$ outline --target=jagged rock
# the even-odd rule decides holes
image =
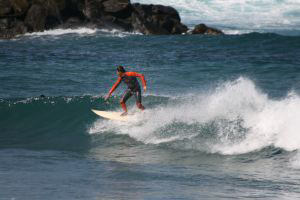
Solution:
[[[84,12],[85,16],[88,21],[93,23],[99,28],[113,29],[117,29],[125,31],[132,31],[131,19],[132,11],[132,7],[129,0],[85,0],[85,8]]]
[[[87,18],[89,19],[100,18],[104,16],[111,16],[123,18],[126,18],[131,16],[131,5],[129,0],[85,0],[85,9],[84,13]]]
[[[27,0],[10,0],[11,3],[14,11],[15,16],[16,15],[22,15],[28,10],[29,4]]]
[[[11,30],[11,31],[14,35],[18,35],[25,34],[27,32],[27,28],[24,23],[25,22],[17,21],[16,20],[15,24]]]
[[[100,10],[103,10],[102,3],[96,0],[85,0],[85,8],[83,14],[84,12],[85,17],[91,21],[93,21],[98,18],[100,17]]]
[[[66,0],[53,0],[60,12],[61,11],[64,9],[65,9],[66,5],[67,5]]]
[[[133,9],[131,5],[129,0],[108,0],[103,2],[103,11],[100,19],[107,25],[108,25],[110,29],[112,28],[119,29],[123,31],[133,31],[132,20],[131,16],[132,16]]]
[[[27,32],[27,28],[22,21],[22,15],[26,12],[28,5],[27,1],[21,0],[0,0],[0,38],[10,39],[18,35],[23,34]]]
[[[61,12],[64,8],[65,4],[65,0],[32,0],[33,4],[30,9],[27,13],[25,20],[27,26],[28,25],[29,26],[29,30],[36,31],[42,31],[45,29],[51,29],[63,23],[63,18],[62,20]],[[34,20],[31,20],[31,22],[28,22],[30,16],[41,18],[36,21],[38,22],[34,22]],[[31,25],[35,23],[36,25],[34,26]],[[34,11],[32,10],[33,8],[34,6]]]
[[[111,13],[115,14],[124,12],[127,13],[130,9],[130,1],[128,0],[108,0],[103,2],[103,11],[107,13]],[[122,17],[121,15],[120,17]]]
[[[95,27],[97,26],[91,27],[90,24],[86,24],[88,23],[84,21],[77,17],[72,17],[70,18],[69,18],[63,23],[57,26],[56,28],[67,29],[82,27],[97,28]]]
[[[42,5],[35,4],[31,6],[31,7],[28,11],[25,19],[25,23],[28,28],[29,31],[32,32],[42,31],[45,29],[46,25],[47,11]]]
[[[10,1],[8,0],[0,0],[0,16],[4,16],[10,13],[12,9],[12,6]]]
[[[4,18],[0,19],[0,30],[10,29],[11,27],[11,21],[13,21],[9,18]]]
[[[24,24],[23,22],[19,21],[11,21],[8,19],[0,20],[0,38],[3,39],[10,39],[16,37],[18,35],[25,34],[27,32],[27,28]],[[5,29],[2,29],[3,21],[6,27]]]
[[[213,35],[217,35],[224,34],[223,32],[217,29],[208,27],[204,24],[198,24],[200,25],[196,25],[194,29],[191,32],[191,34],[202,34]]]
[[[180,34],[184,33],[188,30],[186,26],[181,23],[180,17],[177,11],[173,8],[168,6],[155,5],[132,4],[134,10],[132,18],[132,23],[134,30],[138,31],[145,34]]]
[[[152,34],[179,34],[186,33],[188,29],[181,21],[179,14],[174,8],[168,6],[158,5],[147,5],[136,3],[131,5],[130,0],[0,0],[0,38],[9,38],[26,32],[41,31],[54,28],[72,28],[83,27],[95,28],[118,29],[122,31],[134,31],[149,35]],[[193,30],[188,33],[195,34],[224,34],[216,29],[208,27],[204,24],[200,24]]]

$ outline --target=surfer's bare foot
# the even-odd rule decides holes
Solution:
[[[124,112],[120,115],[123,116],[125,116],[129,113],[125,112]]]

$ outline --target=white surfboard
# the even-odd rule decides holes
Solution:
[[[121,112],[117,112],[103,111],[91,109],[92,111],[93,112],[99,116],[100,116],[107,119],[121,121],[129,121],[130,117],[131,116],[126,115],[128,116],[121,116]]]

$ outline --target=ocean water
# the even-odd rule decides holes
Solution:
[[[229,34],[221,36],[180,35],[174,36],[144,36],[138,33],[128,33],[84,28],[63,30],[59,29],[25,35],[12,40],[0,40],[0,200],[25,199],[196,199],[300,199],[300,62],[299,3],[293,0],[285,1],[184,1],[154,1],[148,2],[176,6],[185,23],[193,26],[198,18],[223,30]],[[121,85],[107,103],[103,98],[117,78],[116,67],[121,64],[127,66],[129,71],[136,71],[145,74],[149,90],[143,94],[143,103],[147,109],[143,112],[138,112],[133,98],[128,101],[129,112],[135,112],[134,120],[127,123],[105,120],[92,113],[90,109],[121,111],[119,100],[126,87]],[[254,23],[260,26],[246,28]]]

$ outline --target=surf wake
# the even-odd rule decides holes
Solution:
[[[215,89],[209,92],[194,95],[188,98],[180,97],[175,101],[170,101],[164,105],[158,105],[142,113],[138,113],[136,119],[129,123],[106,121],[99,119],[88,130],[89,134],[99,134],[107,132],[112,132],[116,134],[125,134],[135,139],[144,143],[165,146],[178,149],[197,150],[212,153],[218,153],[228,155],[242,154],[256,151],[271,146],[289,151],[300,149],[300,127],[299,123],[300,115],[300,98],[298,94],[291,92],[284,98],[280,99],[272,99],[266,94],[256,87],[254,82],[246,78],[242,77],[236,80],[224,83]]]

